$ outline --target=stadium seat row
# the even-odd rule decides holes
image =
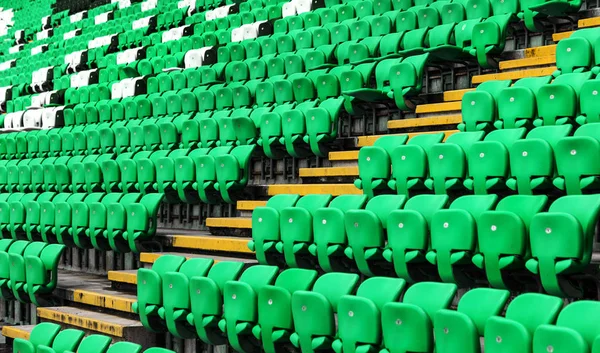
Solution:
[[[118,193],[97,193],[85,194],[79,193],[71,194],[63,193],[45,192],[24,194],[22,193],[0,194],[0,230],[3,239],[26,239],[54,244],[62,244],[87,249],[95,248],[102,251],[113,250],[119,252],[139,252],[140,242],[151,241],[157,229],[157,216],[164,194],[155,194],[143,195],[135,193],[124,194]]]
[[[266,206],[254,209],[252,217],[252,238],[248,247],[255,252],[260,264],[284,264],[291,267],[313,268],[318,264],[324,271],[348,271],[356,268],[367,277],[394,273],[409,282],[428,280],[436,280],[468,286],[486,279],[495,288],[521,288],[525,285],[520,277],[528,277],[526,269],[530,272],[528,281],[532,284],[531,274],[538,276],[545,291],[553,295],[577,297],[583,294],[582,284],[568,274],[579,274],[591,261],[594,232],[600,209],[600,195],[564,196],[551,203],[546,196],[513,195],[499,201],[497,195],[473,195],[459,197],[451,202],[446,195],[418,195],[407,200],[405,196],[391,195],[375,196],[367,204],[365,196],[347,195],[332,199],[331,195],[276,195],[269,200]]]
[[[381,277],[370,278],[359,284],[359,276],[355,274],[331,273],[319,276],[315,270],[289,269],[279,273],[278,267],[257,265],[242,271],[242,264],[223,262],[212,265],[212,260],[196,258],[188,259],[167,255],[159,258],[152,269],[139,269],[138,301],[134,306],[145,326],[156,332],[167,330],[177,337],[192,338],[196,335],[209,344],[229,343],[237,352],[275,352],[282,347],[292,344],[306,353],[324,350],[349,353],[380,349],[385,352],[433,352],[479,352],[483,345],[486,352],[545,352],[549,349],[555,352],[589,352],[599,332],[596,327],[585,319],[600,312],[598,302],[582,301],[570,304],[563,309],[563,300],[547,295],[532,293],[519,295],[508,304],[509,292],[505,290],[481,288],[468,291],[460,298],[456,310],[450,309],[456,294],[456,285],[427,282],[415,284],[406,289],[405,280]],[[574,342],[566,348],[567,342]]]
[[[438,194],[457,194],[468,193],[483,194],[512,191],[522,194],[535,194],[553,192],[572,194],[592,193],[599,190],[597,180],[600,174],[595,162],[600,152],[600,123],[581,125],[571,137],[572,125],[544,126],[535,128],[528,132],[523,128],[496,130],[483,137],[483,132],[460,132],[452,135],[442,144],[443,133],[418,135],[408,141],[406,135],[385,136],[375,142],[374,146],[363,147],[359,153],[359,177],[354,184],[369,196],[393,192],[404,195],[409,195],[433,191]]]
[[[195,203],[201,200],[206,203],[213,203],[222,199],[230,204],[236,201],[235,193],[246,186],[250,176],[250,164],[255,146],[250,146],[204,148],[194,149],[180,149],[149,152],[122,153],[118,155],[107,153],[99,155],[53,157],[4,161],[0,161],[0,191],[9,193],[48,192],[76,193],[115,192],[148,194],[157,192],[167,194],[167,201]]]
[[[65,248],[63,244],[49,244],[42,242],[31,242],[22,240],[2,239],[0,243],[0,296],[5,300],[17,300],[23,303],[33,303],[40,306],[40,296],[50,294],[56,288],[58,273],[58,263]]]
[[[140,345],[131,342],[121,341],[112,343],[112,339],[108,336],[98,334],[94,334],[86,336],[84,331],[73,329],[67,329],[61,330],[61,326],[57,324],[48,322],[37,324],[32,330],[29,339],[16,338],[13,343],[13,353],[61,353],[65,352],[108,353],[141,353],[143,349]],[[174,353],[173,351],[157,347],[145,349],[144,353]]]

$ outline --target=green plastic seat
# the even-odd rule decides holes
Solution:
[[[109,204],[107,207],[107,213],[111,222],[107,222],[106,236],[112,250],[119,252],[131,252],[129,251],[139,252],[135,241],[137,237],[135,233],[141,232],[143,238],[144,229],[137,226],[147,225],[148,233],[153,234],[153,227],[157,224],[153,219],[154,216],[149,214],[151,212],[141,212],[143,217],[137,218],[128,211],[132,204],[141,204],[142,195],[138,193],[128,193],[121,198],[118,203]],[[158,194],[153,194],[156,198],[151,201],[149,207],[156,207],[155,210],[158,210],[158,204],[164,195]],[[128,230],[130,226],[130,216],[134,216],[133,229],[131,236]]]
[[[526,132],[525,128],[516,129],[496,130],[491,132],[485,137],[483,141],[475,142],[470,148],[467,154],[467,158],[470,177],[465,180],[465,185],[469,190],[473,190],[475,194],[485,194],[506,189],[506,181],[510,175],[509,150],[515,141],[521,139],[525,136]]]
[[[522,269],[530,256],[528,240],[531,221],[534,216],[545,209],[548,199],[545,195],[536,196],[526,195],[511,195],[501,200],[494,211],[483,212],[477,222],[478,242],[478,253],[474,255],[472,260],[475,265],[485,271],[487,279],[491,286],[495,288],[506,289],[524,286],[513,278],[510,274]]]
[[[28,340],[21,338],[16,338],[13,343],[13,352],[32,353],[36,353],[39,346],[50,346],[61,329],[60,325],[55,323],[45,322],[36,325],[32,330]]]
[[[362,209],[366,204],[368,198],[364,195],[343,195],[333,199],[326,208],[321,208],[314,211],[313,220],[313,235],[314,243],[309,245],[308,249],[311,254],[317,258],[320,267],[326,272],[341,271],[345,268],[344,264],[345,260],[344,250],[347,246],[347,236],[344,223],[344,216],[346,211],[354,209]]]
[[[596,80],[590,80],[585,82],[581,87],[579,106],[579,115],[575,118],[576,122],[580,125],[584,125],[588,123],[596,123],[600,122],[600,111],[598,111],[598,105],[595,104],[595,98],[598,93],[598,90],[600,86],[600,81]]]
[[[112,341],[110,337],[103,335],[97,334],[93,334],[83,338],[80,343],[78,349],[77,347],[77,352],[105,353],[108,349]]]
[[[37,352],[42,353],[63,353],[76,351],[79,344],[83,338],[85,334],[83,331],[74,329],[66,329],[59,332],[54,339],[51,346],[41,345],[37,347]]]
[[[90,214],[94,217],[90,217],[88,227],[85,232],[88,237],[93,248],[102,251],[106,251],[111,249],[108,240],[107,228],[108,216],[107,210],[109,205],[116,203],[124,196],[120,193],[109,193],[98,202],[84,203],[88,206]]]
[[[309,144],[311,150],[316,156],[325,157],[328,151],[327,144],[333,141],[337,138],[338,130],[338,120],[343,107],[344,97],[338,98],[331,98],[324,101],[317,107],[307,110],[305,114],[307,121],[307,135],[304,137],[304,141]]]
[[[550,84],[545,85],[540,88],[536,97],[538,112],[538,119],[534,121],[535,126],[548,125],[561,125],[571,123],[578,116],[579,101],[579,97],[582,85],[590,79],[592,75],[591,71],[583,73],[578,73],[564,74],[559,76]]]
[[[264,265],[277,263],[277,252],[276,245],[280,240],[280,211],[287,207],[292,207],[300,200],[300,195],[287,195],[283,194],[271,197],[265,207],[258,207],[254,209],[252,216],[252,239],[248,244],[249,249],[256,253],[256,257],[259,263]]]
[[[575,194],[588,193],[598,188],[598,173],[594,160],[596,157],[596,151],[600,146],[598,138],[600,137],[600,124],[587,124],[576,130],[574,136],[561,139],[556,145],[555,154],[558,175],[553,182],[556,187],[567,192],[567,194]]]
[[[156,232],[157,224],[157,217],[161,203],[164,197],[164,194],[160,193],[144,195],[137,203],[126,204],[125,209],[127,216],[126,234],[123,235],[127,240],[129,244],[129,248],[134,252],[139,252],[140,250],[139,242],[151,240]]]
[[[556,353],[568,352],[577,353],[590,352],[590,347],[592,352],[598,352],[598,336],[600,328],[594,321],[588,321],[596,315],[600,309],[597,301],[582,301],[574,302],[566,306],[559,314],[555,325],[549,324],[540,325],[535,331],[533,335],[533,353],[547,352],[550,347]]]
[[[400,145],[396,147],[390,152],[391,164],[391,178],[388,182],[388,187],[401,195],[409,195],[413,192],[417,192],[426,188],[424,183],[428,176],[428,166],[427,157],[432,146],[443,141],[445,135],[442,133],[435,134],[420,134],[410,139],[406,145]]]
[[[253,144],[246,146],[237,146],[228,154],[219,155],[215,157],[216,169],[216,182],[214,186],[217,191],[219,191],[223,200],[228,203],[234,203],[235,199],[232,193],[245,187],[250,177],[250,163],[255,147]]]
[[[106,353],[120,353],[124,352],[131,353],[141,353],[143,347],[138,344],[130,342],[122,341],[118,342],[117,342],[112,345],[107,349]]]
[[[435,346],[436,351],[441,352],[452,352],[479,353],[481,350],[480,339],[484,334],[485,325],[488,319],[498,315],[502,312],[509,297],[509,292],[505,290],[482,288],[477,288],[471,290],[464,294],[460,300],[456,311],[444,309],[440,310],[435,314],[433,322],[434,324]]]
[[[475,91],[468,92],[463,95],[461,107],[463,122],[458,125],[459,131],[470,131],[489,130],[493,125],[497,117],[497,109],[496,102],[502,90],[510,86],[511,80],[495,81],[491,81],[487,81],[479,85]]]
[[[411,56],[407,58],[400,63],[395,65],[390,68],[390,84],[396,105],[401,110],[413,110],[415,106],[415,102],[411,101],[411,97],[417,95],[421,92],[423,80],[423,77],[429,57],[429,53],[426,53],[421,55]]]
[[[276,266],[256,265],[250,267],[242,273],[239,279],[227,281],[224,286],[223,295],[223,317],[218,324],[220,329],[227,334],[229,344],[238,352],[252,352],[259,351],[261,345],[252,334],[252,329],[256,324],[258,320],[258,292],[266,286],[274,283],[279,270]]]
[[[3,299],[8,300],[13,300],[14,296],[12,290],[11,276],[12,268],[10,260],[11,257],[15,258],[21,256],[21,258],[25,249],[29,244],[29,242],[23,240],[14,242],[11,240],[4,240],[3,249],[4,251],[0,252],[0,294]]]
[[[268,353],[276,353],[278,348],[290,343],[289,338],[294,329],[294,324],[292,316],[291,297],[297,291],[306,291],[311,289],[317,278],[317,273],[315,270],[301,269],[287,269],[278,276],[273,285],[262,286],[258,291],[258,323],[252,329],[252,334],[261,341],[262,348]]]
[[[534,333],[538,327],[554,324],[563,306],[563,301],[559,298],[547,295],[536,293],[526,293],[518,296],[509,303],[504,317],[494,316],[489,318],[485,325],[484,341],[485,351],[493,353],[512,352],[532,352],[532,342]]]
[[[154,263],[151,269],[139,268],[137,275],[139,284],[137,287],[137,296],[138,300],[132,306],[133,311],[140,316],[140,320],[146,329],[155,332],[163,332],[165,329],[165,324],[158,314],[163,305],[163,280],[166,273],[178,271],[185,261],[185,257],[174,255],[162,255]]]
[[[404,295],[401,303],[393,302],[385,304],[381,310],[381,320],[383,343],[382,353],[430,352],[434,352],[433,325],[433,319],[438,311],[449,308],[455,296],[457,289],[455,284],[426,282],[420,282],[409,287]]]
[[[345,227],[348,238],[348,246],[344,251],[345,255],[350,259],[354,260],[360,272],[368,276],[373,276],[382,271],[381,264],[385,261],[382,255],[383,249],[385,245],[385,233],[388,224],[387,220],[391,212],[402,208],[407,198],[403,195],[381,195],[371,199],[367,204],[364,210],[350,210],[345,213],[344,219]]]
[[[25,257],[32,256],[39,257],[42,251],[47,244],[40,242],[30,242],[25,248],[22,254],[16,253],[9,251],[10,270],[10,285],[12,292],[14,298],[23,303],[29,302],[29,297],[27,293],[26,281],[27,269],[25,262]]]
[[[448,196],[444,195],[418,195],[409,199],[401,210],[395,210],[390,213],[387,219],[387,245],[381,256],[393,264],[396,275],[410,283],[435,278],[435,270],[425,261],[425,255],[429,249],[430,238],[429,231],[433,215],[439,210],[445,208],[449,201]]]
[[[350,353],[362,352],[371,349],[379,348],[382,339],[381,310],[386,304],[398,301],[405,287],[405,281],[401,279],[382,277],[374,277],[366,280],[358,288],[356,295],[346,295],[341,297],[338,304],[338,337],[332,343],[333,350],[337,353],[345,352]]]
[[[553,202],[547,212],[538,214],[533,217],[530,228],[530,245],[532,258],[526,262],[526,267],[530,272],[539,275],[544,290],[550,294],[558,296],[581,296],[583,288],[577,283],[568,280],[568,274],[579,272],[590,263],[595,226],[600,208],[600,200],[597,195],[575,195],[562,197]],[[553,237],[549,237],[551,233]]]
[[[369,197],[373,197],[378,190],[385,190],[389,181],[391,172],[391,161],[390,156],[392,152],[397,146],[406,144],[408,137],[407,135],[391,136],[384,136],[376,140],[373,146],[367,146],[360,149],[358,158],[359,178],[354,181],[354,185],[359,189],[363,190],[363,193]]]
[[[541,87],[551,81],[552,76],[544,76],[542,77],[529,77],[521,79],[516,82],[510,87],[502,89],[497,98],[498,114],[498,120],[494,121],[494,125],[497,129],[508,128],[506,129],[523,127],[530,128],[533,126],[533,122],[537,115],[536,95]]]
[[[163,274],[162,288],[163,296],[163,306],[158,313],[165,320],[168,331],[177,338],[192,338],[196,337],[195,328],[187,323],[187,316],[191,313],[190,294],[190,279],[195,276],[206,276],[213,265],[214,260],[205,258],[192,258],[185,261],[177,271],[171,271]]]
[[[328,273],[318,278],[311,291],[297,291],[292,294],[292,313],[295,331],[290,337],[292,344],[306,353],[311,353],[323,349],[330,349],[332,343],[335,338],[336,332],[336,323],[334,315],[338,312],[339,301],[343,296],[353,294],[358,284],[358,275],[346,273]]]
[[[226,261],[217,263],[213,266],[206,277],[194,276],[190,279],[189,287],[190,291],[191,313],[187,315],[188,324],[195,326],[198,337],[204,342],[208,344],[220,345],[227,343],[227,337],[218,325],[223,313],[223,290],[226,283],[237,279],[242,272],[244,264],[240,262],[229,262]]]
[[[467,157],[471,148],[476,142],[481,141],[484,136],[484,131],[476,131],[474,132],[462,132],[451,135],[444,143],[439,143],[432,146],[429,151],[428,160],[430,177],[425,181],[425,185],[431,190],[438,194],[445,194],[453,191],[465,189],[464,181],[469,174],[468,166],[466,157]]]
[[[584,28],[576,31],[568,38],[563,41],[561,40],[557,45],[556,51],[557,61],[557,71],[555,75],[561,74],[574,73],[589,71],[594,64],[594,46],[598,37],[599,32],[597,28]]]
[[[60,244],[49,244],[43,248],[39,256],[32,256],[24,254],[25,265],[27,269],[26,280],[26,287],[25,289],[28,293],[31,302],[37,305],[40,305],[39,295],[50,294],[56,287],[58,280],[58,263],[62,255],[67,246]]]
[[[556,172],[554,152],[558,142],[571,133],[572,125],[560,125],[558,126],[548,126],[538,127],[530,131],[526,138],[515,142],[509,150],[510,155],[511,177],[507,182],[507,186],[511,189],[516,191],[520,194],[527,194],[538,193],[552,188],[552,182]]]
[[[312,267],[312,263],[308,248],[313,241],[313,233],[312,229],[313,223],[313,217],[317,209],[324,208],[332,201],[332,195],[324,195],[317,194],[301,197],[293,207],[286,207],[279,210],[280,215],[279,230],[282,239],[274,245],[277,251],[283,254],[285,262],[289,267],[299,267],[308,268]]]
[[[477,232],[476,225],[483,212],[493,209],[498,200],[498,195],[470,195],[460,197],[453,201],[448,210],[440,210],[433,215],[431,223],[431,250],[427,252],[426,258],[431,264],[436,265],[441,279],[445,282],[463,284],[471,282],[472,273],[467,270],[472,269],[471,258],[477,250]]]

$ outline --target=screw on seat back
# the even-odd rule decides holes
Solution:
[[[391,353],[418,352],[433,352],[433,318],[438,311],[449,307],[456,293],[457,288],[455,284],[451,284],[427,282],[420,282],[409,287],[404,295],[401,303],[394,302],[385,304],[382,309],[381,317],[384,349]]]

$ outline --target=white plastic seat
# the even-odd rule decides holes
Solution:
[[[184,66],[186,69],[190,68],[194,68],[202,66],[203,62],[204,54],[210,47],[205,47],[201,48],[187,51],[184,57]]]
[[[111,99],[117,99],[122,98],[122,80],[121,82],[117,82],[112,85],[111,90]]]
[[[9,60],[2,63],[0,63],[0,71],[4,71],[16,66],[16,59],[11,59],[13,60]]]
[[[64,111],[64,106],[58,106],[60,107],[55,107],[43,109],[42,114],[42,126],[44,129],[48,129],[56,127],[57,120],[58,114],[62,113],[63,109]]]
[[[24,46],[23,44],[19,44],[14,46],[10,48],[9,49],[9,54],[13,54],[18,52],[22,50]]]
[[[244,40],[244,26],[236,28],[234,28],[231,32],[231,41],[234,42],[240,42]]]
[[[126,79],[121,81],[121,94],[122,98],[131,97],[135,96],[136,94],[136,88],[138,87],[138,83],[139,83],[144,80],[144,79],[140,77],[135,77],[137,78],[132,78]]]
[[[7,98],[10,98],[10,93],[12,89],[12,86],[9,86],[5,87],[0,87],[0,104],[2,104],[8,100]]]
[[[87,17],[87,11],[82,11],[80,12],[69,16],[69,18],[71,23],[75,23],[80,21],[84,18]]]
[[[118,52],[116,60],[117,65],[126,64],[128,64],[137,60],[138,54],[138,52],[143,49],[141,48],[132,48],[134,49],[129,49],[122,52]]]
[[[190,26],[183,26],[175,28],[174,28],[167,31],[163,32],[162,37],[162,42],[164,43],[173,40],[178,40],[183,37],[184,31]]]
[[[220,7],[219,7],[214,10],[215,16],[217,18],[223,18],[229,15],[229,9],[234,5],[225,5]]]
[[[312,8],[312,4],[311,0],[293,0],[291,1],[295,1],[296,13],[299,14],[310,12]]]
[[[38,40],[42,40],[47,38],[51,36],[53,32],[53,30],[52,29],[49,29],[36,33],[36,39]]]
[[[157,7],[157,0],[149,0],[141,3],[141,11],[143,12],[151,10]]]
[[[209,10],[205,12],[205,20],[207,21],[211,21],[216,19],[217,18],[213,10]]]
[[[141,18],[132,22],[132,30],[136,30],[136,29],[148,27],[150,23],[150,20],[155,16],[146,16],[148,17]]]
[[[47,44],[43,44],[43,45],[38,46],[31,49],[31,54],[32,56],[35,55],[45,52],[47,50],[48,46]]]
[[[291,1],[286,3],[282,5],[282,18],[285,18],[291,16],[295,16],[296,14],[296,7],[294,2]]]
[[[260,21],[251,24],[243,25],[244,26],[240,27],[244,29],[244,40],[249,39],[254,39],[258,37],[258,30],[261,23],[262,23],[267,21]]]
[[[19,112],[15,112],[6,114],[4,122],[4,128],[6,129],[10,129],[19,130],[22,128],[23,124],[22,120],[23,120],[24,111],[17,111]]]
[[[94,22],[96,26],[97,25],[108,22],[109,21],[109,17],[112,12],[111,10],[110,12],[106,12],[95,16],[94,18]]]
[[[68,40],[73,38],[77,36],[81,33],[81,30],[79,29],[75,29],[75,30],[67,32],[63,34],[63,40]]]
[[[42,127],[42,117],[45,109],[37,109],[33,108],[35,109],[29,109],[24,113],[23,118],[23,127],[26,129],[38,129]]]

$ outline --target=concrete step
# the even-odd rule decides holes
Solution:
[[[13,339],[19,338],[28,340],[31,332],[36,325],[23,325],[19,326],[3,326],[1,332],[2,336],[6,338]]]
[[[118,312],[133,313],[132,307],[133,303],[137,300],[136,296],[128,292],[111,289],[110,286],[111,282],[104,276],[89,274],[80,272],[60,271],[58,284],[56,289],[54,295],[70,302],[81,304],[98,308],[113,310]]]
[[[156,342],[156,337],[145,329],[139,321],[119,316],[67,306],[60,306],[58,307],[37,307],[37,313],[42,321],[49,321],[58,323],[62,325],[82,329],[93,332],[107,335],[119,340],[124,340],[140,344],[147,347],[152,345]]]

